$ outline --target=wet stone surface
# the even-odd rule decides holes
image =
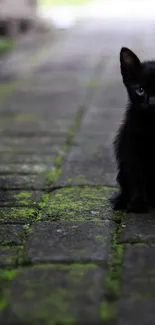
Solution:
[[[59,261],[66,262],[72,261],[77,262],[85,262],[100,261],[105,262],[108,260],[110,247],[113,233],[116,228],[115,223],[107,220],[105,221],[93,222],[89,221],[85,222],[38,222],[31,234],[28,241],[28,246],[26,254],[27,258],[33,263],[38,263]]]

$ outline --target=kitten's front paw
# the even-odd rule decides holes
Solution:
[[[127,207],[127,203],[126,199],[124,195],[120,193],[113,193],[112,197],[110,199],[110,203],[111,201],[114,210],[125,210]]]
[[[147,213],[149,211],[149,207],[147,203],[148,202],[146,202],[139,198],[138,198],[134,200],[132,200],[130,201],[127,206],[127,210],[128,212],[141,213]]]

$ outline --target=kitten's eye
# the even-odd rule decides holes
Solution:
[[[140,96],[143,96],[145,92],[143,88],[142,87],[138,87],[140,88],[136,89],[136,93]]]

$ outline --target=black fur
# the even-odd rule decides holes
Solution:
[[[125,210],[135,212],[147,212],[150,208],[155,207],[155,61],[140,62],[137,56],[130,50],[126,48],[122,48],[120,54],[121,74],[122,72],[123,82],[127,90],[129,100],[123,122],[119,129],[114,142],[114,146],[118,169],[117,181],[120,187],[120,192],[111,199],[114,209],[119,210]]]

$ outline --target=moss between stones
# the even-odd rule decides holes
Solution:
[[[53,168],[50,172],[46,173],[46,177],[49,184],[49,182],[52,183],[56,183],[56,182],[61,174],[62,171],[61,168],[60,168],[54,167],[56,168]]]
[[[27,236],[32,232],[32,228],[30,224],[25,224],[23,227],[25,234],[25,236]]]
[[[119,296],[120,292],[120,275],[122,263],[123,255],[123,247],[125,247],[121,244],[117,244],[116,241],[115,241],[112,246],[112,253],[110,259],[109,267],[109,271],[108,276],[106,280],[107,286],[107,294],[109,298],[115,299]]]
[[[23,191],[21,191],[21,192],[17,194],[14,196],[15,198],[19,205],[20,204],[24,206],[28,206],[30,203],[30,199],[32,196],[33,192]]]
[[[92,269],[97,267],[97,265],[93,263],[79,264],[81,263],[65,264],[60,264],[62,263],[54,264],[47,264],[49,263],[45,264],[35,265],[31,268],[34,269],[35,271],[35,269],[39,270],[40,269],[49,269],[53,268],[57,269],[57,268],[61,270],[61,271],[65,271],[78,270],[76,269],[81,270]]]
[[[111,303],[110,305],[109,303],[105,301],[106,302],[102,302],[100,306],[100,317],[104,325],[108,324],[115,320],[116,316],[116,309],[115,304]]]
[[[123,257],[123,253],[124,245],[120,244],[117,244],[117,238],[118,234],[116,232],[114,235],[112,247],[108,267],[108,272],[106,280],[106,282],[105,299],[107,300],[102,302],[100,308],[100,317],[102,321],[106,322],[106,324],[111,324],[111,322],[115,320],[117,315],[117,305],[118,299],[120,295],[120,289],[121,285],[120,282]]]
[[[41,203],[40,201],[38,205],[40,209],[43,209],[47,204],[49,202],[50,194],[47,193],[42,195],[42,198]]]
[[[0,270],[0,289],[1,287],[0,294],[0,312],[4,310],[7,305],[9,293],[10,291],[10,284],[17,275],[18,271],[16,270]]]
[[[66,134],[66,141],[62,148],[62,152],[61,155],[58,156],[52,160],[54,165],[55,165],[55,169],[54,167],[50,172],[46,173],[47,183],[56,183],[60,176],[62,172],[62,164],[66,153],[71,145],[75,134],[79,126],[82,116],[84,112],[84,108],[82,108],[77,114],[74,120],[73,124]]]

